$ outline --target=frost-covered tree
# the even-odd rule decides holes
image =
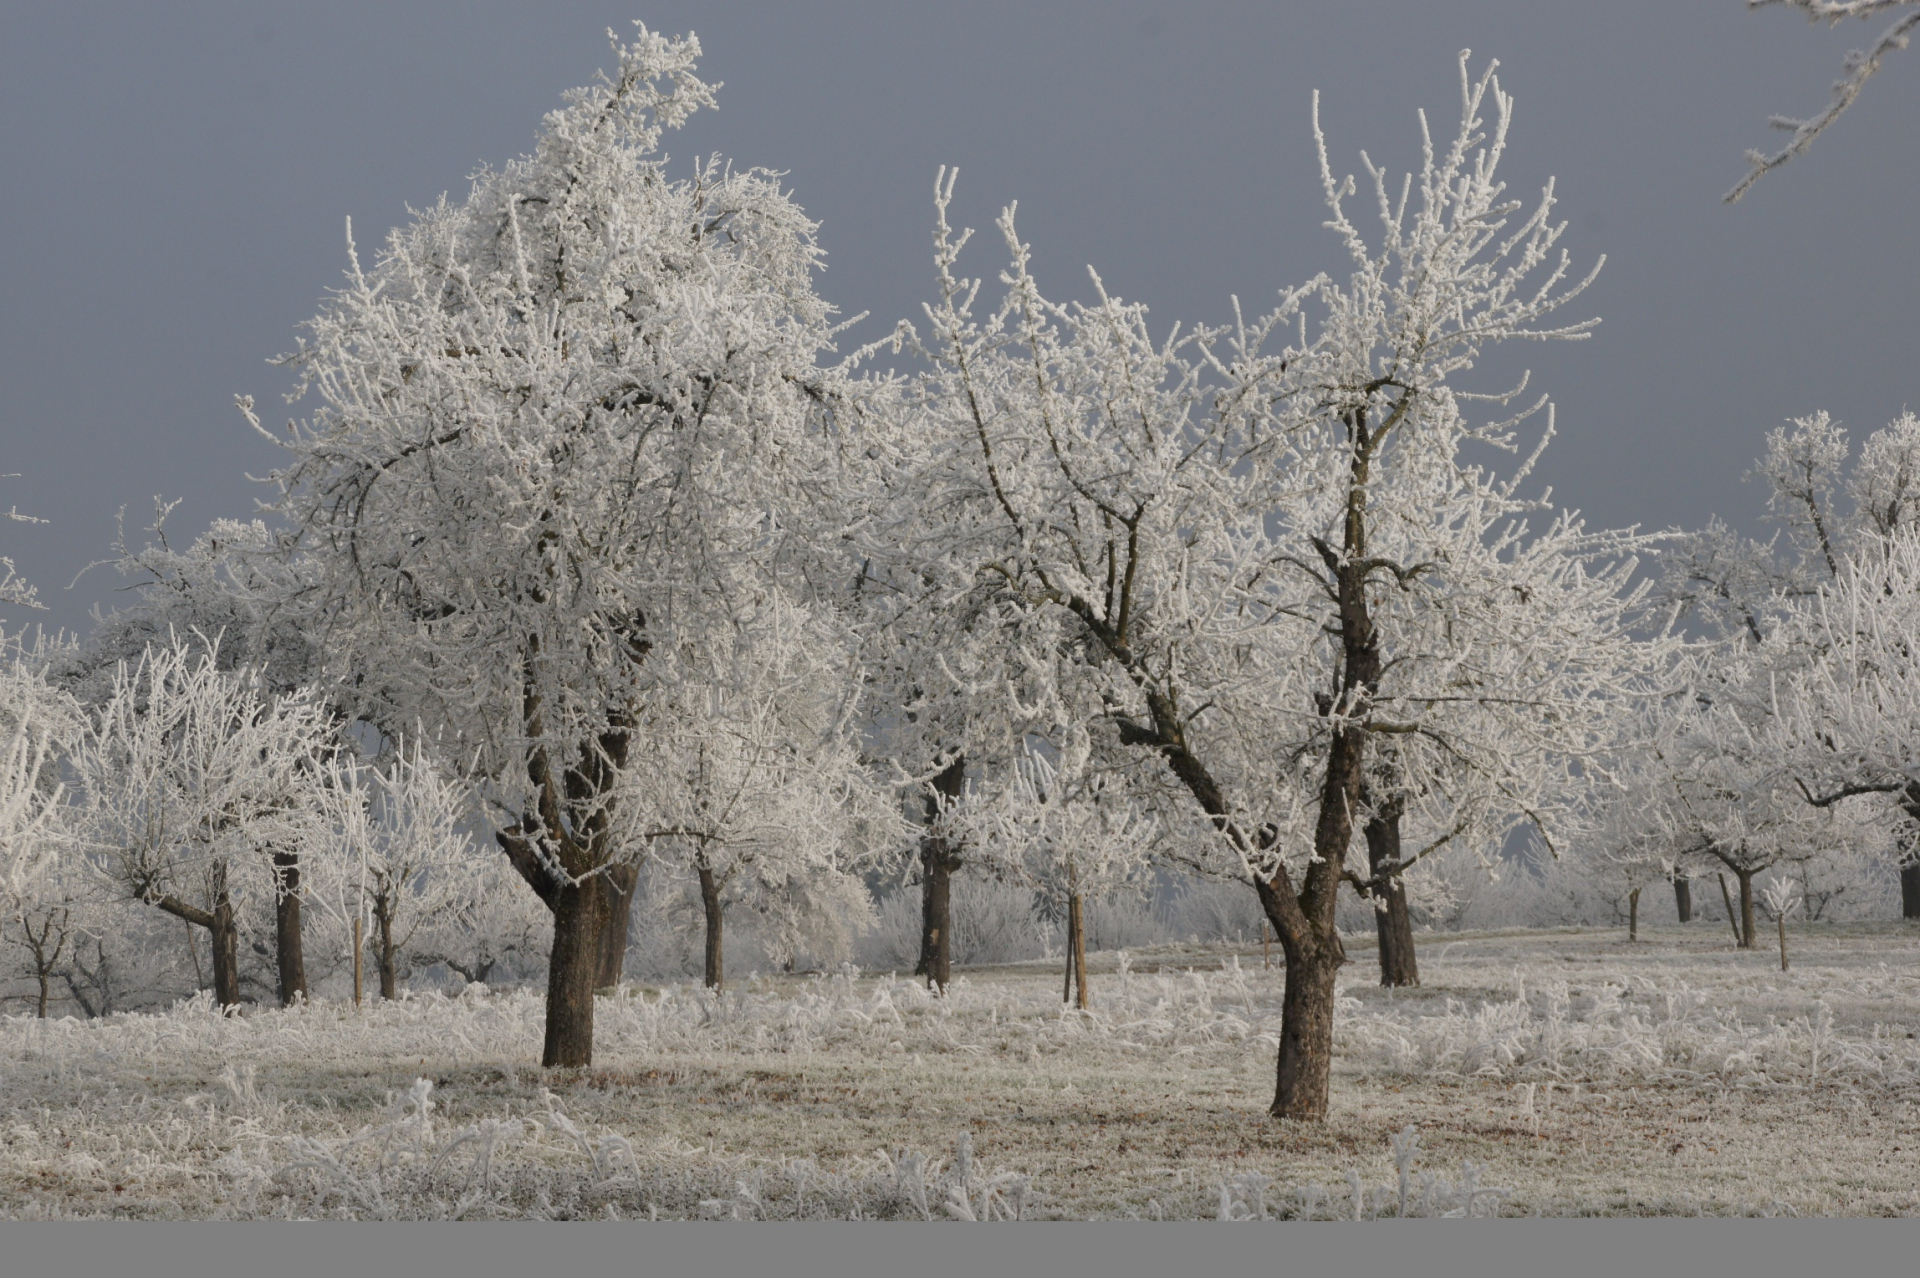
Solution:
[[[1746,154],[1751,170],[1723,198],[1730,203],[1739,200],[1762,176],[1803,152],[1855,101],[1888,54],[1907,48],[1915,29],[1920,27],[1920,0],[1746,0],[1751,9],[1779,4],[1799,11],[1812,23],[1833,26],[1848,18],[1867,20],[1891,16],[1892,20],[1867,49],[1850,51],[1843,63],[1842,76],[1832,86],[1829,103],[1824,110],[1806,119],[1778,116],[1770,118],[1771,127],[1792,134],[1785,146],[1771,153],[1753,149]]]
[[[699,43],[641,30],[630,44],[615,44],[619,69],[547,116],[531,156],[480,174],[465,202],[442,201],[393,234],[371,270],[355,265],[290,361],[320,406],[289,429],[279,511],[298,532],[291,550],[310,568],[297,600],[311,632],[339,662],[359,711],[390,733],[428,724],[434,753],[478,787],[508,858],[554,915],[544,1063],[590,1063],[594,989],[619,968],[641,846],[616,834],[640,698],[664,678],[649,653],[692,645],[763,593],[828,594],[853,580],[856,564],[838,564],[834,375],[815,366],[833,338],[830,309],[814,294],[815,228],[770,173],[706,161],[675,181],[657,151],[662,134],[714,99],[694,70]]]
[[[1648,656],[1635,641],[1634,537],[1588,533],[1578,521],[1518,492],[1539,450],[1499,477],[1462,457],[1474,445],[1515,450],[1517,417],[1497,412],[1519,392],[1469,396],[1451,384],[1499,340],[1578,338],[1590,325],[1548,326],[1546,319],[1585,285],[1569,274],[1549,187],[1529,212],[1497,180],[1512,105],[1490,75],[1471,78],[1462,59],[1462,116],[1451,141],[1426,147],[1422,170],[1394,189],[1373,169],[1379,241],[1371,244],[1344,211],[1354,184],[1321,166],[1333,225],[1352,259],[1346,284],[1323,277],[1287,294],[1267,317],[1221,329],[1150,331],[1144,311],[1105,294],[1089,306],[1056,305],[1041,294],[1009,211],[1000,224],[1012,257],[1004,302],[976,315],[978,284],[955,273],[963,243],[945,223],[951,180],[939,188],[938,300],[928,308],[929,332],[904,335],[931,364],[909,447],[932,520],[895,531],[935,608],[986,597],[1018,627],[1042,615],[1088,653],[1119,740],[1158,766],[1159,805],[1196,817],[1207,838],[1185,842],[1196,867],[1249,884],[1281,940],[1288,966],[1274,1115],[1317,1119],[1326,1113],[1335,977],[1344,959],[1334,913],[1378,740],[1392,740],[1405,794],[1440,793],[1442,779],[1471,772],[1505,819],[1542,811],[1558,757],[1592,757],[1615,705],[1633,694]],[[1469,411],[1491,397],[1497,419],[1474,420]]]
[[[117,670],[111,695],[92,716],[92,729],[73,752],[73,767],[86,804],[85,836],[100,851],[100,871],[129,899],[152,905],[209,934],[215,999],[224,1007],[240,1004],[238,911],[242,904],[271,905],[278,897],[273,850],[299,845],[312,822],[317,760],[331,744],[330,716],[310,691],[270,697],[256,672],[222,670],[210,643],[176,638]]]
[[[63,649],[46,641],[30,646],[0,631],[0,938],[20,952],[37,984],[37,1015],[47,1016],[52,982],[84,927],[90,903],[80,868],[72,806],[60,770],[82,733],[84,720],[78,704],[48,677],[48,665]]]
[[[1714,697],[1741,722],[1768,734],[1769,747],[1753,783],[1772,794],[1780,785],[1823,808],[1868,794],[1880,798],[1850,805],[1849,812],[1882,811],[1890,829],[1905,831],[1920,815],[1920,784],[1912,784],[1904,735],[1920,725],[1904,707],[1907,636],[1912,633],[1913,544],[1920,521],[1920,419],[1909,412],[1868,437],[1855,458],[1845,432],[1824,413],[1814,413],[1768,433],[1766,452],[1752,472],[1769,483],[1769,510],[1783,532],[1767,545],[1739,539],[1719,524],[1684,541],[1668,566],[1666,589],[1718,638]],[[1901,833],[1903,913],[1920,918],[1920,871],[1909,835]]]

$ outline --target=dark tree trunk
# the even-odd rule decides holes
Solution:
[[[1330,1094],[1331,1047],[1337,973],[1346,959],[1337,949],[1322,949],[1310,958],[1297,958],[1282,940],[1287,953],[1281,1038],[1278,1055],[1275,1098],[1270,1112],[1277,1117],[1318,1120],[1326,1118]]]
[[[383,883],[381,892],[375,897],[373,907],[375,948],[381,998],[386,1001],[398,1000],[397,977],[397,946],[394,939],[393,926],[396,903],[388,893],[391,889]]]
[[[237,919],[222,875],[217,878],[214,909],[207,910],[170,895],[163,896],[152,902],[161,909],[183,920],[188,926],[189,948],[193,950],[193,927],[201,927],[209,932],[215,1001],[224,1009],[238,1009],[240,1001]],[[193,957],[198,969],[198,957],[195,951]]]
[[[237,921],[230,898],[222,891],[212,913],[213,923],[210,929],[210,942],[215,998],[223,1009],[237,1009],[241,1001],[240,994]]]
[[[1724,873],[1716,875],[1723,898],[1729,924],[1735,937],[1737,947],[1742,946],[1742,940],[1738,916],[1725,881]]]
[[[308,997],[308,987],[304,966],[302,904],[300,896],[300,872],[298,855],[290,852],[275,851],[272,858],[276,876],[276,957],[282,1006],[289,1006]]]
[[[914,974],[926,977],[931,987],[944,992],[951,978],[951,928],[950,895],[951,874],[962,865],[959,850],[943,838],[929,835],[921,839],[923,922],[921,954]],[[932,791],[925,799],[929,823],[940,812],[942,803],[957,800],[964,791],[965,757],[957,757],[933,779]]]
[[[1735,871],[1739,883],[1741,948],[1752,949],[1756,943],[1756,922],[1752,880],[1753,871]]]
[[[1902,902],[1902,917],[1906,919],[1920,919],[1920,861],[1901,868],[1900,875]]]
[[[704,982],[707,987],[717,989],[724,988],[723,940],[723,909],[721,899],[721,883],[710,869],[700,868],[698,872],[701,896],[705,919]]]
[[[1630,891],[1629,898],[1630,913],[1629,924],[1629,941],[1637,941],[1638,906],[1641,892],[1641,887],[1635,887]]]
[[[574,760],[557,767],[547,745],[542,701],[535,672],[540,653],[539,636],[529,636],[520,655],[523,669],[523,724],[532,747],[526,757],[531,806],[516,823],[494,834],[515,869],[552,912],[554,932],[550,956],[543,1066],[580,1067],[592,1064],[594,993],[600,986],[613,894],[607,875],[614,861],[612,844],[616,786],[628,759],[631,719],[624,711],[609,714],[605,730],[581,744]],[[649,646],[640,617],[626,636],[628,654],[636,661],[644,659]]]
[[[553,942],[550,958],[546,1024],[542,1061],[544,1067],[584,1067],[592,1064],[595,993],[601,939],[606,924],[607,892],[604,876],[594,875],[552,890]]]
[[[602,936],[596,988],[607,989],[618,987],[624,975],[624,962],[629,940],[631,912],[639,874],[639,865],[629,863],[612,867],[606,873],[609,883],[607,924]]]
[[[42,969],[37,972],[38,984],[37,1017],[44,1020],[48,1018],[50,999],[50,988],[49,975],[46,970]]]
[[[1689,877],[1677,873],[1672,880],[1677,916],[1680,923],[1690,923],[1692,916],[1691,886]]]
[[[1404,881],[1398,873],[1382,874],[1382,866],[1397,865],[1401,857],[1400,810],[1396,802],[1369,820],[1365,830],[1372,873],[1372,891],[1385,907],[1375,909],[1381,985],[1385,987],[1419,986],[1414,938]]]

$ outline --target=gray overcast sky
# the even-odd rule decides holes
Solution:
[[[1820,106],[1846,52],[1878,32],[1857,22],[1833,32],[1731,0],[1325,0],[1318,3],[725,3],[651,2],[34,4],[11,0],[0,11],[0,245],[0,470],[0,501],[50,522],[0,525],[0,543],[51,606],[37,621],[85,629],[93,605],[121,601],[111,569],[67,581],[110,547],[120,506],[137,533],[156,494],[183,499],[168,528],[183,543],[218,515],[248,515],[277,456],[230,408],[235,392],[253,393],[274,417],[287,377],[269,365],[344,269],[343,218],[365,248],[443,190],[461,197],[474,166],[523,153],[560,93],[608,65],[607,26],[699,32],[722,105],[668,140],[679,161],[712,151],[786,172],[830,254],[822,291],[875,337],[929,294],[930,187],[938,163],[960,164],[959,220],[985,230],[1010,198],[1051,292],[1085,296],[1085,264],[1168,323],[1222,320],[1232,293],[1259,307],[1283,284],[1342,265],[1322,218],[1310,140],[1309,95],[1317,87],[1337,165],[1357,170],[1359,149],[1399,169],[1416,158],[1418,106],[1443,130],[1456,112],[1455,51],[1496,58],[1517,107],[1507,178],[1522,196],[1555,174],[1576,261],[1609,260],[1580,312],[1605,318],[1596,339],[1521,352],[1559,407],[1560,436],[1543,466],[1558,495],[1600,524],[1696,525],[1718,512],[1755,531],[1764,496],[1739,480],[1770,426],[1824,406],[1862,436],[1920,398],[1914,233],[1920,200],[1920,50],[1896,56],[1834,131],[1731,209],[1719,202],[1772,113],[1809,114]],[[992,276],[997,244],[981,238],[970,266]]]

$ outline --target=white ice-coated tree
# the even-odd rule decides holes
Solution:
[[[1819,809],[1839,808],[1877,812],[1881,826],[1899,835],[1894,849],[1901,866],[1903,914],[1920,917],[1920,877],[1914,828],[1920,824],[1920,654],[1914,649],[1920,632],[1920,529],[1906,525],[1883,540],[1865,541],[1841,561],[1837,576],[1811,596],[1794,602],[1761,652],[1768,670],[1765,707],[1777,719],[1781,744],[1773,763],[1804,801]]]
[[[710,634],[698,648],[656,653],[659,663],[678,665],[677,677],[641,702],[632,739],[637,762],[622,781],[622,834],[697,891],[699,928],[704,934],[703,980],[716,989],[724,984],[724,922],[730,906],[753,910],[761,948],[777,963],[787,964],[803,953],[826,961],[844,956],[873,916],[861,871],[888,868],[909,841],[895,791],[860,763],[855,735],[859,685],[846,666],[847,649],[831,625],[771,594],[755,615],[741,615],[730,639]]]
[[[1768,433],[1766,452],[1752,473],[1768,482],[1771,515],[1782,525],[1786,544],[1743,542],[1718,525],[1690,539],[1668,567],[1668,591],[1694,608],[1720,642],[1704,677],[1725,716],[1718,722],[1734,739],[1692,734],[1700,749],[1744,751],[1743,738],[1764,732],[1766,751],[1756,756],[1755,795],[1797,794],[1821,809],[1845,802],[1850,822],[1877,810],[1894,839],[1867,837],[1865,843],[1901,849],[1903,913],[1920,918],[1920,865],[1915,865],[1912,823],[1920,817],[1920,789],[1905,735],[1920,727],[1909,686],[1908,638],[1914,624],[1915,539],[1920,533],[1920,419],[1908,412],[1866,438],[1856,458],[1842,429],[1825,413],[1814,413]]]
[[[1723,198],[1730,203],[1739,200],[1762,176],[1803,152],[1855,101],[1888,54],[1907,48],[1915,29],[1920,27],[1920,0],[1746,0],[1750,9],[1780,5],[1799,11],[1812,23],[1833,26],[1848,18],[1867,20],[1891,16],[1891,21],[1867,49],[1851,51],[1844,60],[1841,78],[1833,84],[1827,107],[1809,118],[1771,117],[1770,126],[1792,134],[1785,146],[1771,153],[1753,149],[1746,154],[1750,170]]]
[[[411,950],[427,948],[430,938],[443,928],[457,936],[480,905],[478,892],[504,886],[486,878],[467,826],[471,805],[463,787],[435,765],[417,738],[396,742],[388,757],[370,761],[342,751],[321,765],[317,795],[321,819],[308,846],[306,894],[344,936],[362,937],[371,949],[382,999],[398,999],[401,968]],[[458,947],[432,944],[433,952]]]
[[[326,651],[339,657],[358,710],[390,733],[430,724],[432,749],[478,788],[510,860],[555,916],[544,1063],[575,1066],[591,1062],[593,990],[619,972],[640,846],[617,838],[619,796],[642,698],[668,677],[649,653],[700,644],[767,592],[822,596],[853,582],[857,562],[838,563],[836,376],[815,366],[834,338],[830,309],[814,294],[815,228],[770,173],[706,161],[675,181],[657,151],[662,134],[714,99],[694,70],[699,43],[641,30],[630,44],[615,43],[619,69],[547,116],[531,156],[480,174],[464,203],[439,202],[392,235],[374,267],[354,267],[290,361],[320,406],[289,429],[279,511],[298,532],[292,549],[309,567],[296,603]]]
[[[226,1008],[240,1003],[238,910],[272,907],[279,895],[273,851],[300,846],[313,825],[318,787],[316,765],[333,744],[331,719],[322,701],[308,690],[270,697],[257,671],[221,669],[215,644],[198,635],[149,647],[136,663],[119,665],[107,702],[92,713],[91,730],[73,751],[73,769],[85,802],[85,835],[100,853],[100,871],[128,898],[155,906],[210,935],[215,999]]]
[[[1505,813],[1538,811],[1564,757],[1597,765],[1607,719],[1656,663],[1630,633],[1641,598],[1631,583],[1635,537],[1597,533],[1519,491],[1538,449],[1504,477],[1468,462],[1462,451],[1477,444],[1514,451],[1516,418],[1473,420],[1477,400],[1509,404],[1519,392],[1470,396],[1452,384],[1500,340],[1578,338],[1590,325],[1552,326],[1548,317],[1583,287],[1559,249],[1551,186],[1529,211],[1497,179],[1512,104],[1490,75],[1470,77],[1463,57],[1459,127],[1402,185],[1371,169],[1379,228],[1371,243],[1344,211],[1354,185],[1322,164],[1331,220],[1352,260],[1346,283],[1316,278],[1259,321],[1156,337],[1143,311],[1104,294],[1091,306],[1059,306],[1041,295],[1009,211],[1000,224],[1012,257],[1003,304],[977,316],[978,283],[955,272],[963,242],[945,222],[951,179],[939,188],[938,295],[925,334],[902,334],[932,366],[911,421],[906,478],[937,517],[896,528],[893,553],[913,563],[928,608],[993,605],[1017,628],[1047,616],[1100,674],[1110,725],[1156,769],[1156,805],[1201,819],[1207,869],[1251,885],[1281,940],[1289,965],[1273,1114],[1316,1119],[1326,1114],[1335,975],[1344,960],[1333,917],[1354,824],[1369,812],[1365,781],[1382,739],[1393,742],[1400,791],[1441,794],[1447,778],[1471,775]]]
[[[90,906],[68,790],[59,772],[85,729],[80,705],[47,675],[50,663],[65,647],[45,641],[29,646],[19,636],[0,633],[0,939],[20,952],[37,985],[37,1014],[48,1015],[51,981],[87,922]]]

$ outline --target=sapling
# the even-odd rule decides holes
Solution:
[[[1786,972],[1789,968],[1786,926],[1787,915],[1800,901],[1802,895],[1792,880],[1784,877],[1774,877],[1763,890],[1763,898],[1775,916],[1778,929],[1781,971]]]

